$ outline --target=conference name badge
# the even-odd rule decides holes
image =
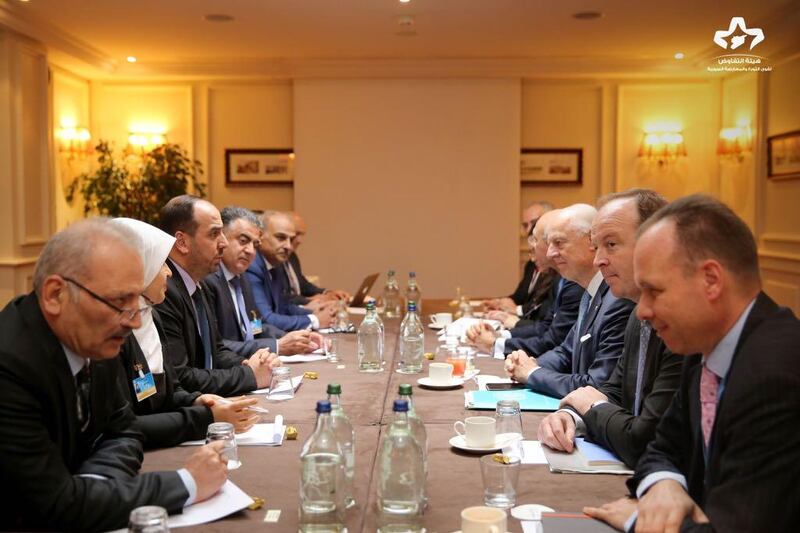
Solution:
[[[132,380],[133,385],[137,400],[140,402],[156,393],[156,388],[153,376],[151,372],[144,374],[141,365],[136,365],[135,367],[139,374],[139,377]]]
[[[251,311],[253,318],[251,321],[251,330],[254,335],[258,335],[262,333],[263,329],[262,320],[257,316],[255,311]]]

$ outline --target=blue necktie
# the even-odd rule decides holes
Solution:
[[[209,322],[199,285],[192,296],[197,316],[198,326],[204,353],[204,369],[212,369],[212,351],[211,347]]]
[[[238,312],[238,318],[243,336],[246,341],[253,340],[254,336],[252,332],[252,328],[250,322],[247,317],[246,308],[243,296],[240,277],[236,276],[229,281],[234,288],[236,296]]]
[[[641,407],[641,393],[644,370],[646,362],[646,354],[652,329],[648,322],[642,320],[639,338],[639,346],[637,366],[637,375],[635,393],[634,409],[633,412],[634,416],[639,416]]]
[[[584,318],[586,313],[588,310],[591,299],[589,292],[585,290],[580,302],[578,319],[575,325],[575,337],[574,352],[576,353],[580,345],[580,341]]]

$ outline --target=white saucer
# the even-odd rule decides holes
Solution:
[[[445,384],[440,384],[432,382],[429,377],[418,378],[417,383],[421,386],[433,389],[450,389],[459,387],[463,385],[464,380],[456,377],[452,377],[449,383]]]
[[[546,506],[538,504],[525,504],[514,507],[510,511],[511,516],[519,520],[528,520],[541,521],[541,513],[550,513],[555,512],[555,510]]]
[[[449,441],[450,445],[461,450],[471,452],[488,452],[502,449],[508,443],[508,438],[495,438],[495,446],[485,447],[477,447],[467,446],[464,435],[455,435]],[[500,434],[504,436],[509,434]]]
[[[428,326],[431,329],[437,330],[441,330],[445,328],[448,324],[441,324],[429,323]]]

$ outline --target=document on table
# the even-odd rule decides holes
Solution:
[[[543,513],[541,516],[541,521],[531,521],[525,520],[520,522],[524,533],[610,533],[616,530],[602,522],[589,517],[586,515],[574,513]]]
[[[544,465],[548,464],[547,460],[543,451],[541,441],[534,441],[522,440],[522,449],[523,455],[522,460],[522,464],[527,464]]]
[[[503,400],[514,400],[519,402],[521,410],[526,411],[556,411],[559,407],[559,399],[533,392],[532,390],[526,389],[522,390],[498,391],[481,390],[465,392],[465,407],[469,409],[495,409],[498,401]]]
[[[275,423],[256,424],[249,430],[243,433],[236,434],[236,440],[237,446],[278,446],[282,445],[285,429],[282,416],[278,415]],[[206,444],[204,440],[182,442],[181,446],[201,445]]]
[[[303,379],[303,375],[299,375],[291,378],[292,387],[295,391],[299,387]],[[252,391],[251,394],[269,394],[271,389],[267,388],[259,389]],[[276,394],[289,391],[289,384],[279,387],[275,392]]]
[[[586,458],[589,465],[594,466],[615,465],[624,466],[624,462],[612,452],[596,444],[587,441],[581,437],[576,437],[575,442],[578,449]]]
[[[311,362],[318,361],[327,359],[327,355],[315,352],[311,354],[299,354],[287,356],[279,356],[280,362],[288,364],[296,363]]]
[[[218,493],[209,499],[184,508],[183,514],[170,516],[168,522],[169,528],[189,527],[214,521],[239,511],[252,504],[253,500],[236,485],[228,479]]]
[[[441,330],[439,337],[443,338],[447,336],[457,336],[461,338],[465,336],[466,332],[471,326],[481,322],[486,322],[496,330],[500,328],[502,324],[496,320],[486,320],[469,317],[463,317],[456,320]]]
[[[630,475],[634,472],[621,462],[615,463],[590,464],[589,460],[582,452],[580,446],[576,446],[572,453],[569,453],[553,450],[545,446],[542,448],[549,465],[551,472],[567,472],[597,474],[615,474]]]

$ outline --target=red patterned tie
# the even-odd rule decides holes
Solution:
[[[708,446],[716,412],[718,387],[719,387],[719,377],[710,370],[703,364],[700,383],[701,421],[701,427],[706,447]]]

